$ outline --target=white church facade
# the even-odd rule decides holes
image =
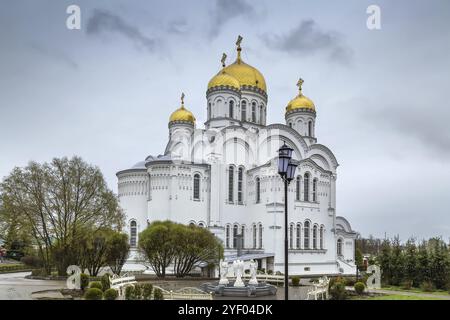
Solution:
[[[124,210],[132,248],[136,251],[139,233],[155,220],[170,220],[185,224],[193,224],[207,228],[223,241],[225,260],[233,260],[238,256],[244,260],[256,259],[261,269],[284,272],[284,184],[277,172],[277,151],[283,143],[294,149],[293,158],[298,164],[295,178],[288,187],[289,237],[289,273],[301,275],[320,275],[355,274],[354,252],[356,233],[345,218],[336,215],[336,170],[339,164],[332,152],[324,145],[319,143],[315,134],[316,108],[313,102],[302,93],[303,80],[298,81],[299,92],[287,105],[285,112],[286,124],[266,124],[268,96],[265,79],[257,69],[245,63],[241,57],[240,39],[237,44],[237,59],[233,64],[225,66],[225,54],[222,60],[223,68],[209,81],[206,93],[207,120],[202,128],[198,128],[194,116],[184,105],[184,94],[179,108],[171,114],[169,121],[169,140],[163,155],[149,156],[132,167],[117,173],[119,202]],[[130,260],[137,259],[138,255],[133,254]]]

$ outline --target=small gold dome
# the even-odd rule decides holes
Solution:
[[[190,122],[194,124],[196,120],[193,114],[188,110],[184,107],[184,92],[181,97],[181,107],[172,113],[169,119],[169,124],[170,122],[179,121]]]
[[[231,76],[224,71],[222,71],[212,78],[208,84],[208,89],[215,87],[226,86],[228,86],[235,89],[240,90],[240,85],[239,81],[235,78]]]
[[[299,85],[299,94],[293,99],[289,102],[286,108],[286,112],[288,112],[297,109],[308,109],[314,111],[315,111],[315,106],[312,100],[302,94],[302,85],[304,81],[301,78],[297,84],[298,87]]]

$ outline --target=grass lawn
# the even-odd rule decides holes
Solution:
[[[414,288],[407,290],[408,289],[404,289],[398,286],[387,286],[381,288],[384,290],[400,291],[405,292],[422,293],[426,294],[445,295],[450,295],[450,294],[448,291],[442,290],[437,290],[430,292],[426,292],[424,291],[419,288]]]
[[[431,297],[416,296],[410,295],[401,295],[394,294],[390,295],[384,295],[372,297],[360,297],[356,299],[358,300],[443,300],[443,299]]]

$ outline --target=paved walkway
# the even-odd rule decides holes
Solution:
[[[25,279],[25,276],[31,274],[30,272],[20,272],[16,273],[10,273],[0,274],[0,300],[31,300],[31,293],[37,291],[47,290],[64,288],[66,285],[64,281],[42,280],[37,280]]]

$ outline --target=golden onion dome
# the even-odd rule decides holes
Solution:
[[[255,68],[251,66],[244,62],[241,58],[241,53],[242,49],[239,43],[242,41],[242,37],[240,35],[236,43],[237,47],[237,57],[236,61],[232,64],[225,67],[225,61],[226,55],[224,54],[222,58],[222,63],[224,68],[216,76],[212,78],[208,85],[208,89],[212,88],[216,81],[226,81],[231,85],[231,78],[238,81],[239,85],[239,89],[245,86],[255,87],[267,93],[267,89],[265,80],[263,75]],[[224,73],[229,77],[221,77]],[[233,86],[237,84],[233,80]],[[220,77],[219,80],[215,78]]]
[[[220,72],[209,81],[208,85],[208,89],[216,87],[222,87],[220,86],[230,87],[234,89],[240,90],[240,85],[239,81],[235,78],[226,73],[223,69],[221,72]]]
[[[312,100],[302,94],[302,85],[304,81],[300,79],[297,84],[299,88],[299,94],[293,99],[289,102],[286,108],[286,112],[289,112],[293,110],[300,109],[308,109],[315,112],[315,106]]]
[[[194,124],[196,120],[192,112],[191,112],[184,107],[184,92],[181,97],[181,107],[172,113],[169,119],[169,123],[176,121],[190,122],[190,123]]]

